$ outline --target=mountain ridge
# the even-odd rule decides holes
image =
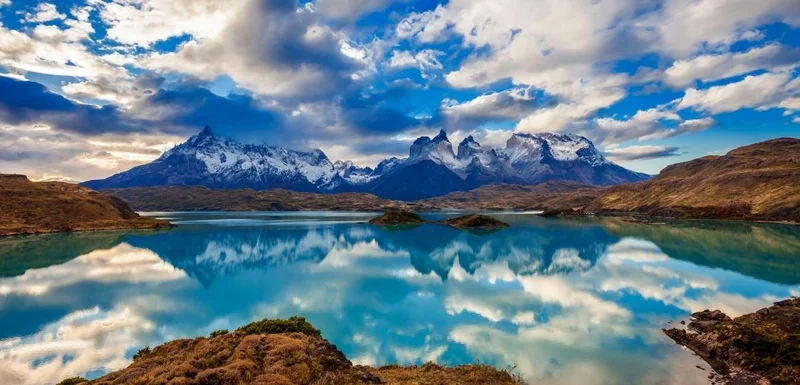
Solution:
[[[784,221],[800,221],[800,139],[785,137],[768,140],[737,148],[721,156],[707,156],[668,166],[658,175],[649,181],[611,187],[602,195],[586,207],[586,211],[603,212],[631,212],[657,216],[696,218],[713,218]]]
[[[259,190],[282,188],[294,191],[331,193],[344,192],[368,192],[383,198],[409,201],[443,195],[456,191],[466,191],[491,183],[505,183],[533,185],[552,180],[569,180],[585,184],[604,186],[646,180],[649,176],[628,170],[605,159],[588,139],[572,134],[535,134],[513,133],[503,149],[484,148],[471,135],[460,142],[456,152],[445,131],[441,130],[433,138],[426,136],[419,137],[410,145],[408,158],[387,158],[373,168],[356,166],[350,161],[332,161],[320,150],[296,151],[274,146],[241,143],[215,135],[208,126],[202,131],[166,152],[153,162],[138,166],[105,179],[83,182],[84,186],[96,189],[166,186],[202,186],[227,189],[248,188]]]

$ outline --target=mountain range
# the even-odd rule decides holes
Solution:
[[[503,149],[484,148],[471,136],[464,139],[455,151],[444,130],[432,138],[425,136],[416,139],[410,147],[408,158],[390,158],[382,161],[375,167],[359,167],[348,161],[333,162],[320,150],[305,152],[267,145],[245,144],[215,135],[208,126],[198,134],[165,153],[154,161],[104,179],[85,182],[84,186],[95,189],[164,186],[184,186],[197,185],[212,188],[251,188],[257,190],[281,188],[302,192],[369,192],[385,199],[414,200],[443,195],[455,191],[467,191],[487,184],[502,183],[533,185],[552,180],[568,180],[596,186],[608,186],[647,180],[650,176],[628,170],[606,159],[588,139],[577,135],[545,133],[537,134],[513,133]]]

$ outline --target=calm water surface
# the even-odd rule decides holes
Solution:
[[[530,215],[499,216],[513,226],[499,231],[466,232],[435,225],[386,229],[363,224],[370,214],[318,213],[152,213],[181,225],[173,230],[155,233],[86,233],[0,239],[0,384],[46,384],[76,375],[94,377],[127,366],[136,350],[181,337],[204,335],[218,329],[230,329],[264,317],[305,316],[356,363],[370,364],[439,362],[449,364],[480,362],[512,368],[534,384],[707,384],[707,365],[666,338],[660,330],[696,311],[714,307],[736,316],[800,293],[800,227],[712,222],[673,222],[663,225],[630,224],[617,219],[548,220]]]

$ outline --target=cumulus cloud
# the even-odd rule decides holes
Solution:
[[[491,121],[514,121],[524,118],[541,107],[543,103],[533,94],[533,90],[529,88],[515,88],[498,92],[490,92],[479,96],[471,100],[459,103],[453,100],[444,100],[440,110],[450,127],[474,128]]]
[[[626,161],[652,159],[676,156],[680,155],[678,147],[644,145],[642,146],[633,146],[622,148],[618,148],[606,150],[604,155],[608,158],[614,161]]]
[[[33,23],[42,23],[67,18],[64,14],[59,13],[55,5],[51,3],[42,2],[38,4],[36,8],[34,13],[30,13],[25,16],[25,21]]]
[[[391,2],[388,0],[316,0],[314,3],[314,9],[321,13],[325,16],[330,18],[337,19],[355,20],[363,15],[380,10],[386,7]]]
[[[786,67],[792,68],[800,64],[800,49],[786,47],[779,44],[770,44],[755,48],[739,53],[730,52],[718,54],[701,55],[694,58],[674,62],[671,67],[667,68],[664,73],[666,83],[676,87],[690,86],[695,80],[710,81],[731,77],[761,69],[771,70]]]
[[[211,0],[117,0],[111,1],[95,2],[99,9],[100,17],[107,26],[107,37],[124,45],[135,45],[147,47],[155,43],[169,38],[186,34],[198,39],[210,38],[218,34],[230,21],[235,12],[244,4],[246,0],[230,0],[222,2]]]
[[[759,75],[749,75],[740,81],[723,85],[715,86],[705,89],[697,89],[691,88],[687,90],[684,96],[677,105],[677,109],[691,108],[698,111],[717,113],[735,111],[744,108],[755,108],[777,104],[787,97],[787,93],[795,92],[800,89],[800,83],[793,81],[790,73],[767,73]]]
[[[174,53],[155,53],[141,60],[141,65],[154,70],[165,71],[175,71],[195,76],[205,80],[212,80],[225,74],[242,86],[261,94],[286,97],[310,97],[325,98],[350,85],[353,80],[352,76],[364,63],[344,54],[342,50],[342,40],[335,31],[320,23],[315,13],[304,9],[297,9],[295,0],[275,0],[271,1],[250,1],[235,14],[230,22],[218,33],[206,39],[197,39],[186,42]]]

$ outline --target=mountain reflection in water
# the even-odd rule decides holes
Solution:
[[[472,233],[433,224],[402,228],[381,228],[355,222],[369,217],[358,214],[325,213],[281,214],[170,213],[182,226],[161,233],[99,233],[6,238],[0,244],[0,384],[51,383],[73,375],[95,376],[126,366],[138,348],[236,326],[261,318],[304,315],[355,362],[366,364],[440,362],[452,364],[480,361],[500,366],[513,365],[530,383],[543,384],[707,383],[707,372],[694,367],[706,365],[671,342],[659,331],[667,322],[707,308],[718,308],[732,315],[753,311],[781,298],[800,294],[800,227],[716,222],[673,222],[663,225],[632,224],[616,219],[551,220],[521,215],[502,217],[513,226],[497,232]]]

